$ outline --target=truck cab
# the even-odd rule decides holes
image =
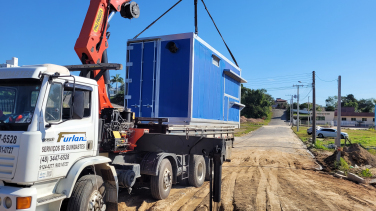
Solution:
[[[73,185],[69,186],[69,183],[74,184],[82,170],[89,166],[93,169],[96,163],[107,163],[111,161],[109,158],[98,156],[98,128],[98,86],[95,80],[70,75],[69,70],[62,66],[49,64],[43,65],[17,67],[0,69],[0,187],[0,209],[15,210],[20,208],[28,210],[51,210],[51,202],[57,203],[59,208],[61,201],[71,195]],[[111,171],[111,167],[107,165],[107,170]]]

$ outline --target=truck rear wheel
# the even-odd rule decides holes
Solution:
[[[106,205],[104,202],[103,195],[105,192],[105,188],[104,183],[102,177],[95,175],[85,175],[78,180],[74,188],[71,196],[68,201],[67,210],[72,211],[87,211],[106,210]]]
[[[203,156],[199,155],[194,155],[192,156],[191,157],[191,161],[189,164],[189,176],[188,178],[189,184],[195,187],[200,187],[203,183],[205,181],[206,169],[205,160]]]
[[[162,160],[162,161],[159,168],[158,176],[151,176],[150,186],[151,188],[151,193],[153,197],[154,198],[159,200],[167,198],[170,192],[172,184],[173,173],[170,161],[166,158]]]

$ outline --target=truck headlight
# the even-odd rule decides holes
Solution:
[[[31,201],[32,197],[28,196],[30,197],[17,197],[17,209],[27,209],[31,207]]]
[[[7,209],[9,209],[12,205],[12,200],[8,197],[7,196],[4,200],[4,204]]]

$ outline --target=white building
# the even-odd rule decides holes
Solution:
[[[0,68],[5,67],[18,67],[18,58],[16,57],[12,57],[12,59],[10,60],[6,60],[6,63],[4,64],[0,64]]]

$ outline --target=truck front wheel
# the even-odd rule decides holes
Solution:
[[[154,198],[158,200],[164,199],[167,198],[170,192],[172,184],[173,173],[170,161],[166,158],[164,159],[163,159],[160,165],[158,173],[158,176],[151,176],[150,186],[151,188],[151,193],[153,197]]]
[[[205,180],[206,170],[205,160],[203,156],[199,155],[192,155],[191,157],[191,161],[189,164],[189,179],[188,177],[189,184],[195,187],[199,187],[203,184]]]
[[[104,202],[103,195],[105,192],[105,188],[104,183],[102,177],[95,175],[85,175],[79,179],[75,185],[74,189],[71,196],[68,201],[67,210],[72,211],[87,211],[106,210],[106,205]]]

